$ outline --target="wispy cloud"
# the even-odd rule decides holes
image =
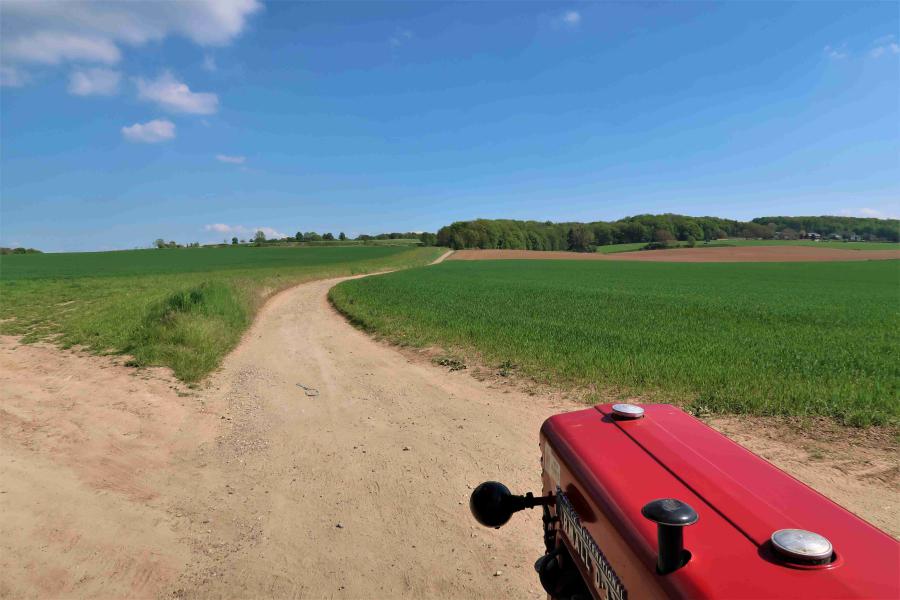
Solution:
[[[215,57],[210,54],[206,54],[202,63],[202,67],[206,70],[212,72],[217,71],[217,63],[216,65]]]
[[[582,21],[582,16],[580,12],[575,10],[568,10],[559,14],[553,18],[553,25],[558,28],[565,29],[577,29],[580,25]]]
[[[230,155],[218,154],[215,159],[220,162],[234,164],[243,164],[246,160],[245,156]]]
[[[176,128],[173,122],[163,119],[158,119],[143,123],[136,123],[130,126],[122,127],[121,132],[125,139],[132,142],[147,143],[157,143],[166,141],[174,138]]]
[[[113,95],[118,92],[121,75],[118,71],[104,68],[91,68],[72,71],[70,75],[68,90],[71,94],[82,96],[101,95]]]
[[[218,96],[213,93],[194,92],[184,83],[178,80],[169,72],[165,71],[155,80],[146,80],[142,78],[136,78],[139,99],[155,102],[164,108],[174,112],[197,114],[211,114],[216,112],[218,107]]]
[[[8,1],[3,3],[4,17],[2,28],[4,61],[57,64],[63,61],[96,62],[108,64],[118,62],[121,56],[120,44],[139,46],[151,41],[158,41],[170,35],[181,35],[202,46],[215,46],[227,44],[242,32],[249,17],[263,7],[257,0],[198,0],[178,3],[158,2],[92,2],[87,0],[47,1]]]
[[[869,55],[873,58],[879,58],[883,56],[896,55],[900,54],[900,44],[898,44],[896,38],[892,33],[881,37],[873,41]]]
[[[18,63],[22,62],[55,65],[65,61],[91,62],[109,64],[117,63],[122,58],[118,47],[108,39],[72,33],[66,34],[51,32],[38,32],[33,34],[16,38],[3,44],[3,59]]]
[[[222,223],[209,224],[204,226],[204,230],[210,232],[247,237],[254,235],[257,231],[261,231],[265,234],[267,238],[281,238],[288,237],[288,235],[271,227],[246,227],[242,225],[230,225]]]
[[[23,87],[28,81],[28,76],[17,67],[0,65],[0,86],[5,87]]]
[[[825,56],[831,59],[836,60],[841,60],[847,58],[849,55],[845,44],[840,45],[842,46],[836,47],[827,44],[823,49],[823,52]]]
[[[389,36],[388,43],[393,47],[399,47],[403,45],[413,38],[413,31],[406,29],[398,29],[390,38]]]

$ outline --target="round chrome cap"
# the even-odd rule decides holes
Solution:
[[[644,409],[641,407],[636,405],[624,403],[612,405],[613,414],[618,417],[628,419],[636,419],[644,416]]]
[[[771,534],[771,542],[778,553],[791,560],[817,563],[826,562],[832,557],[833,549],[831,541],[816,533],[799,529],[781,529]]]

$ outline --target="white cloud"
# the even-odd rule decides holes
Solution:
[[[847,58],[849,54],[846,48],[846,45],[842,45],[838,47],[834,47],[830,45],[826,45],[823,50],[824,53],[828,58],[838,60]]]
[[[147,2],[93,2],[89,0],[4,0],[2,4],[3,17],[0,21],[0,53],[5,68],[25,63],[56,65],[69,61],[112,65],[121,61],[121,45],[137,47],[173,35],[184,37],[201,46],[220,46],[228,44],[245,29],[249,18],[263,7],[259,0],[195,0],[180,2],[153,1]]]
[[[235,235],[241,237],[250,238],[258,231],[262,231],[268,239],[277,238],[283,238],[289,235],[270,227],[246,227],[242,225],[229,225],[221,223],[214,224],[209,224],[204,226],[204,230],[224,234]]]
[[[136,79],[138,90],[138,98],[145,100],[152,101],[169,110],[177,112],[196,114],[211,114],[216,112],[218,105],[218,98],[216,94],[192,92],[188,86],[174,78],[170,72],[165,71],[155,80],[148,81],[141,78]]]
[[[2,44],[4,59],[15,62],[37,63],[55,65],[65,61],[96,62],[107,64],[117,63],[121,57],[120,51],[114,43],[102,37],[93,37],[76,34],[64,34],[48,32],[39,32],[34,34],[17,38]]]
[[[206,70],[212,72],[217,71],[217,65],[214,56],[206,54],[202,63],[202,67]]]
[[[399,29],[388,39],[388,43],[393,47],[399,47],[411,39],[412,39],[413,35],[412,31],[405,29]]]
[[[217,160],[224,163],[237,164],[243,164],[246,160],[246,156],[239,156],[219,154],[215,156]]]
[[[872,47],[869,54],[873,58],[879,58],[886,55],[896,55],[900,54],[900,44],[898,44],[894,35],[893,34],[889,34],[876,39],[872,43]]]
[[[561,17],[561,21],[565,24],[571,26],[576,26],[580,24],[581,20],[581,14],[577,11],[571,10],[565,12]]]
[[[157,143],[169,140],[175,138],[175,125],[170,121],[163,119],[156,119],[143,124],[137,123],[126,127],[122,127],[121,131],[124,138],[129,141],[144,143]]]
[[[568,29],[572,30],[576,29],[580,26],[582,19],[581,13],[575,10],[568,10],[554,16],[551,22],[554,27],[558,29]]]
[[[76,70],[71,73],[69,82],[68,91],[73,94],[81,96],[98,95],[113,95],[118,92],[121,75],[118,71],[104,68],[89,68],[91,69]]]
[[[0,86],[5,87],[20,87],[26,84],[28,79],[26,75],[20,70],[15,67],[0,65]]]

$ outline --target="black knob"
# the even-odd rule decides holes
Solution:
[[[696,511],[689,505],[677,499],[666,498],[655,500],[645,505],[641,511],[643,516],[657,524],[658,550],[657,570],[662,574],[670,573],[685,565],[690,555],[684,550],[683,535],[683,527],[694,524],[699,517]]]
[[[477,521],[487,527],[499,528],[507,522],[515,511],[512,505],[512,495],[509,489],[502,483],[491,481],[487,481],[477,486],[470,496],[470,510]]]
[[[686,526],[691,525],[697,521],[699,517],[695,510],[689,505],[677,499],[666,498],[655,500],[645,505],[641,511],[643,516],[652,521],[662,525],[673,526]]]

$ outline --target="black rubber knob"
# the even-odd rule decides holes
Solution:
[[[645,505],[641,511],[644,517],[660,525],[669,526],[688,526],[693,524],[697,521],[699,517],[696,511],[689,505],[679,500],[670,498],[653,500]]]
[[[507,487],[500,482],[488,481],[477,486],[470,496],[470,509],[476,520],[484,526],[498,528],[506,523],[511,517],[514,511],[511,493]]]

